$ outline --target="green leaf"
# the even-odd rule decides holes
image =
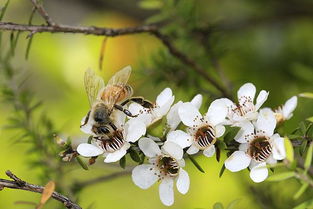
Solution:
[[[138,163],[141,162],[141,159],[137,151],[133,150],[134,149],[129,149],[129,153],[131,158],[132,158],[132,160]]]
[[[313,123],[313,116],[310,117],[306,119],[306,120]]]
[[[307,148],[307,145],[308,141],[306,140],[304,140],[300,146],[300,153],[302,157],[305,152]]]
[[[88,167],[82,159],[78,156],[77,155],[76,159],[79,164],[84,170],[88,170]]]
[[[88,142],[86,143],[91,144],[91,142],[93,138],[93,136],[89,136],[88,138]]]
[[[203,169],[194,158],[190,155],[188,155],[188,156],[191,161],[200,172],[205,173],[205,171]]]
[[[224,141],[226,142],[231,141],[235,138],[236,134],[239,132],[240,128],[241,127],[230,127],[230,129],[226,134],[224,137]]]
[[[295,199],[297,199],[305,192],[309,185],[308,183],[304,183],[296,193],[293,197],[293,199],[297,200]]]
[[[217,202],[213,205],[213,209],[224,209],[223,205],[221,204],[223,203]]]
[[[312,162],[313,150],[313,143],[310,143],[310,145],[307,152],[305,160],[304,167],[306,171],[310,168]]]
[[[309,199],[311,200],[308,200],[304,202],[293,208],[294,209],[311,209],[313,206],[313,199]]]
[[[9,4],[9,0],[7,0],[3,7],[1,8],[0,13],[0,20],[1,22],[3,18],[7,8]]]
[[[290,140],[302,138],[302,136],[300,135],[290,134],[292,135],[288,135],[288,137]]]
[[[163,5],[162,1],[156,0],[146,0],[139,2],[138,5],[140,8],[150,10],[159,9],[163,7]]]
[[[300,122],[299,126],[301,131],[303,135],[305,134],[307,129],[304,122]]]
[[[25,55],[25,59],[27,60],[29,56],[29,54],[32,43],[34,35],[32,35],[29,39],[27,45]]]
[[[289,162],[293,162],[294,158],[294,151],[291,141],[287,138],[289,137],[285,137],[284,139],[284,143],[286,151],[286,157]]]
[[[224,172],[226,167],[225,168],[225,164],[224,163],[219,173],[219,178],[221,178]]]
[[[313,99],[313,93],[311,92],[302,92],[304,93],[300,93],[299,96],[302,97],[306,98]]]
[[[267,180],[268,181],[280,181],[288,179],[295,176],[295,172],[291,171],[292,172],[285,172],[271,175]]]
[[[230,202],[226,209],[235,209],[235,205],[239,203],[238,202],[241,200],[239,199],[235,199],[237,200],[232,200],[234,201]]]
[[[125,169],[126,165],[126,157],[124,156],[120,159],[119,163],[121,168]]]

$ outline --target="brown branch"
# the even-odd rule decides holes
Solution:
[[[48,25],[52,26],[56,26],[56,22],[55,24],[54,22],[48,14],[42,5],[40,3],[39,4],[37,0],[31,0],[32,3],[40,15],[41,15]]]
[[[89,27],[82,26],[54,25],[32,25],[18,24],[7,22],[0,22],[0,30],[15,31],[25,31],[31,32],[31,34],[47,32],[54,33],[71,33],[91,35],[112,37],[132,34],[145,33],[149,33],[153,35],[159,39],[167,48],[171,54],[199,74],[205,79],[220,92],[226,97],[231,97],[227,90],[208,74],[206,69],[202,68],[199,64],[190,58],[185,54],[176,48],[169,39],[168,37],[160,32],[157,26],[153,25],[146,25],[134,27],[120,28],[113,28],[97,27],[93,26]]]
[[[162,34],[157,30],[150,32],[153,34],[162,41],[164,45],[168,48],[169,52],[176,57],[182,62],[187,65],[193,69],[199,74],[201,75],[209,82],[226,97],[231,97],[231,96],[226,89],[217,82],[211,77],[210,76],[204,68],[203,68],[185,54],[180,51],[176,48],[174,46],[171,42],[168,37]]]
[[[24,181],[19,178],[11,172],[10,171],[6,171],[6,175],[12,179],[14,180],[12,181],[10,180],[0,179],[0,190],[7,188],[20,190],[24,190],[37,193],[42,193],[44,189],[44,187],[37,185],[31,184]],[[52,197],[53,198],[58,201],[64,204],[66,208],[71,209],[82,209],[81,207],[72,201],[67,197],[62,195],[62,194],[55,192],[53,192]]]

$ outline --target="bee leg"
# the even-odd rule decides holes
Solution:
[[[146,108],[152,108],[153,106],[153,105],[150,101],[146,100],[142,97],[132,97],[132,98],[125,100],[122,104],[121,102],[121,106],[123,106],[130,102],[131,101],[135,102]]]
[[[114,107],[119,110],[123,112],[125,114],[130,117],[137,117],[137,115],[132,115],[132,113],[128,110],[123,108],[123,106],[115,104]]]
[[[90,115],[90,112],[92,111],[89,111],[86,116],[83,124],[79,126],[81,127],[86,125],[89,119]]]
[[[111,122],[109,123],[110,125],[113,129],[115,132],[117,129],[117,127]]]

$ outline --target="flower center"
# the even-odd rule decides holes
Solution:
[[[248,149],[248,153],[251,157],[252,158],[258,162],[264,162],[270,155],[272,151],[272,147],[267,137],[262,136],[256,138],[251,141]]]
[[[239,105],[238,103],[234,109],[231,110],[238,115],[243,116],[250,112],[254,111],[254,105],[251,97],[243,96],[239,98]]]
[[[114,131],[110,136],[105,135],[97,137],[95,138],[100,141],[101,141],[101,143],[100,145],[104,151],[111,153],[116,151],[118,150],[124,145],[125,141],[123,140],[123,136],[122,132],[117,130],[118,131]]]
[[[194,139],[196,144],[199,148],[199,149],[203,150],[216,142],[215,131],[212,126],[208,125],[204,126],[203,126],[198,129],[195,135],[195,139]]]
[[[157,162],[157,166],[162,174],[166,176],[167,175],[171,176],[169,177],[174,177],[178,175],[180,167],[176,159],[173,158],[169,156],[165,155],[161,156],[160,156]]]

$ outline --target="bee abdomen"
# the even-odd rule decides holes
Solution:
[[[101,140],[102,144],[102,148],[103,148],[105,152],[107,152],[111,153],[116,151],[122,148],[122,146],[126,143],[124,142],[122,134],[118,131],[116,131],[112,136],[104,138],[105,137],[103,137],[98,140]]]

